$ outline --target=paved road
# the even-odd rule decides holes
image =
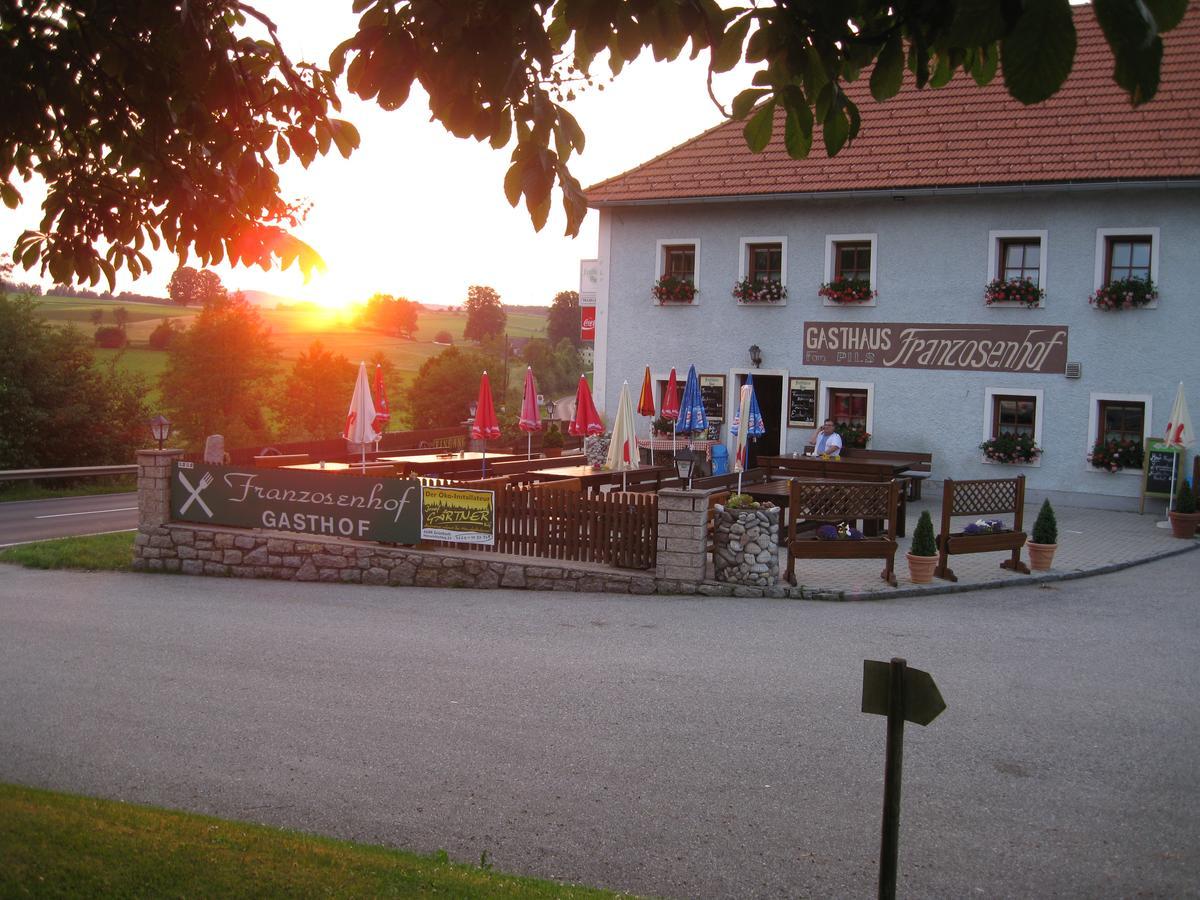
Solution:
[[[37,540],[87,534],[137,529],[137,492],[84,496],[0,503],[0,547]]]
[[[1196,799],[1200,795],[1199,552],[1107,576],[1053,585],[859,604],[373,588],[117,574],[83,575],[0,568],[0,779],[265,822],[477,860],[485,849],[498,868],[675,897],[873,897],[881,797],[884,720],[859,713],[862,659],[902,655],[934,674],[950,707],[928,730],[910,726],[906,741],[901,894],[908,897],[1197,896],[1200,868]]]

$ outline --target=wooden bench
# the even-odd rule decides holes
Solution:
[[[253,458],[254,466],[259,467],[276,468],[291,465],[308,463],[312,461],[309,454],[305,453],[297,454],[280,454],[258,455]]]
[[[937,539],[940,559],[934,573],[937,577],[951,581],[958,580],[948,564],[949,555],[986,552],[1011,551],[1010,558],[1001,562],[1000,567],[1029,575],[1030,569],[1021,560],[1021,550],[1026,540],[1023,524],[1025,476],[1019,475],[1014,478],[958,481],[949,478],[944,481],[940,530]],[[986,515],[1011,515],[1013,519],[1012,531],[977,534],[950,531],[952,516],[982,516]]]
[[[843,459],[852,460],[856,458],[868,460],[876,459],[881,461],[900,460],[913,460],[914,464],[899,477],[907,482],[907,500],[912,501],[921,500],[921,490],[923,481],[931,476],[932,468],[932,453],[879,450],[855,448],[844,448],[842,454]]]
[[[897,586],[894,564],[897,549],[896,524],[900,487],[898,481],[878,482],[853,481],[814,483],[795,480],[790,487],[786,577],[791,584],[796,585],[795,559],[885,559],[885,567],[879,576],[891,586]],[[799,522],[833,524],[858,520],[887,520],[887,530],[885,535],[854,540],[824,540],[817,537],[815,530],[800,533]]]

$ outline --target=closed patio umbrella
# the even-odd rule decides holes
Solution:
[[[675,432],[691,434],[707,430],[709,425],[703,404],[696,370],[694,364],[690,366],[675,426]]]
[[[488,374],[485,370],[482,375],[476,409],[476,414],[471,429],[471,438],[484,442],[481,464],[481,477],[486,477],[486,441],[498,438],[501,432],[495,412]]]
[[[379,435],[374,426],[376,411],[372,397],[365,362],[361,362],[356,380],[347,417],[344,438],[349,442],[359,444],[362,452],[362,461],[365,465],[365,445],[378,440]]]
[[[1195,436],[1185,398],[1183,382],[1180,381],[1165,432],[1164,446],[1183,448],[1192,446],[1195,442]],[[1185,460],[1181,456],[1172,470],[1171,488],[1167,506],[1168,513],[1171,509],[1175,493],[1175,470]],[[1161,527],[1170,527],[1170,521],[1156,523]]]
[[[602,433],[604,429],[600,416],[594,404],[591,393],[585,377],[581,375],[577,389],[575,412],[574,416],[568,426],[568,431],[571,435],[580,437]]]
[[[535,382],[531,367],[527,367],[521,410],[518,424],[519,428],[527,433],[527,459],[532,459],[531,446],[532,432],[540,431],[542,427],[540,411],[537,401],[537,394]]]
[[[735,436],[735,468],[738,473],[738,492],[741,493],[741,474],[747,468],[749,439],[764,434],[766,430],[754,391],[752,375],[748,375],[747,380],[740,390],[738,413],[729,431]]]
[[[652,386],[650,368],[646,365],[637,409],[637,413],[641,416],[653,418],[655,414],[655,409]],[[653,465],[653,446],[650,447],[650,457],[651,465]]]
[[[672,366],[668,379],[661,404],[661,416],[669,422],[675,422],[679,416],[679,395],[676,371]],[[675,432],[672,428],[672,449],[674,452]]]
[[[611,471],[622,471],[622,489],[627,488],[626,473],[629,469],[638,468],[634,414],[627,381],[622,387],[612,428],[612,433],[606,462]]]
[[[386,395],[382,366],[377,364],[373,387],[375,414],[373,426],[378,435],[376,439],[376,449],[378,450],[378,442],[385,430],[390,418],[390,411]]]

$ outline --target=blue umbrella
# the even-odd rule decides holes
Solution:
[[[692,433],[708,430],[708,421],[704,408],[695,366],[691,365],[689,369],[686,383],[680,403],[679,416],[675,423],[675,433]]]
[[[748,416],[747,437],[757,437],[766,433],[765,423],[756,396],[753,391],[753,379],[752,374],[747,374],[746,384],[750,386],[751,392],[750,410]],[[734,421],[730,428],[731,434],[736,436],[740,427],[739,416],[735,415]]]

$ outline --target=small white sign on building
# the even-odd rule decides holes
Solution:
[[[605,288],[605,274],[602,262],[598,259],[580,260],[580,277],[579,298],[581,306],[596,306],[598,296]]]

